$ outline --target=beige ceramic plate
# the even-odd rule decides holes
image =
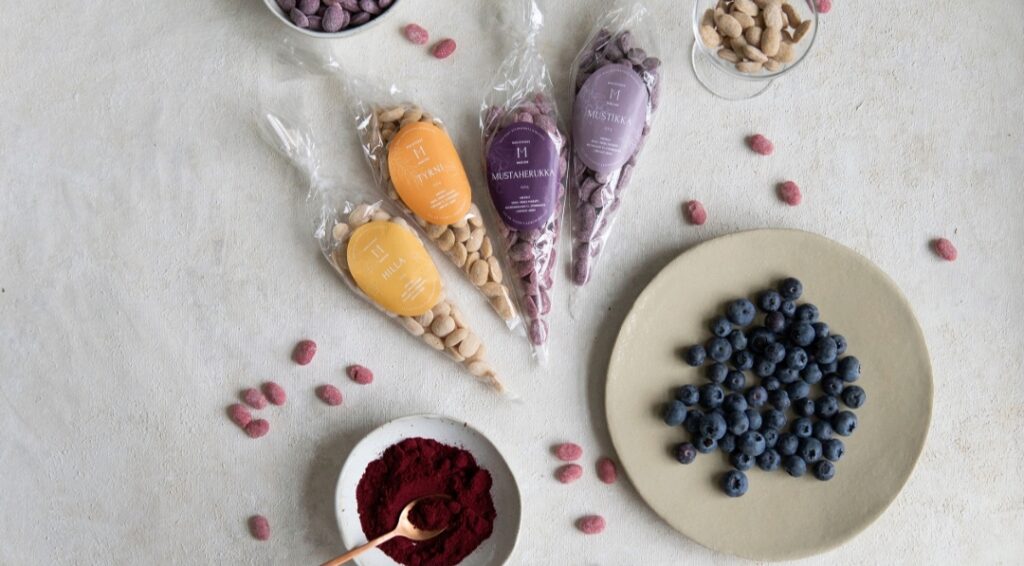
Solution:
[[[725,236],[697,246],[670,263],[641,294],[621,328],[610,363],[606,393],[606,409],[612,438],[623,467],[645,501],[669,524],[698,543],[718,551],[758,560],[783,560],[808,556],[836,547],[862,531],[888,507],[907,480],[923,448],[932,408],[932,382],[930,362],[923,336],[909,304],[892,281],[870,261],[851,250],[818,235],[792,230],[759,230]],[[849,353],[861,359],[867,403],[857,411],[859,427],[846,441],[846,451],[831,482],[819,482],[811,474],[795,479],[780,471],[768,473],[755,468],[747,472],[751,487],[743,498],[727,498],[717,485],[720,476],[729,469],[721,452],[701,456],[690,466],[679,465],[671,456],[670,447],[688,438],[685,430],[665,426],[657,413],[678,385],[704,383],[702,371],[684,365],[676,353],[680,347],[708,339],[707,320],[720,312],[725,301],[753,294],[789,274],[804,282],[806,300],[819,305],[823,320],[849,340]]]

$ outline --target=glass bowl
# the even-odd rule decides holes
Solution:
[[[720,8],[728,12],[736,0],[695,0],[693,15],[694,42],[691,57],[692,67],[696,77],[703,87],[714,95],[727,100],[741,100],[753,98],[765,92],[777,78],[792,71],[804,60],[814,46],[819,26],[818,14],[815,0],[792,0],[788,3],[802,21],[811,21],[811,27],[797,43],[790,43],[793,53],[792,60],[773,71],[763,69],[756,72],[743,72],[737,69],[736,64],[719,56],[718,52],[729,44],[711,47],[702,40],[701,28],[707,11]],[[759,6],[769,4],[775,0],[758,0],[753,3]],[[791,33],[796,30],[787,26],[784,31]],[[740,36],[746,44],[745,33]]]

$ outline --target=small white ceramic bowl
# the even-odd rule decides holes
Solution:
[[[392,4],[379,15],[368,22],[359,26],[342,30],[337,32],[315,31],[298,27],[291,20],[288,14],[284,12],[275,0],[264,0],[265,6],[282,22],[291,29],[307,36],[322,39],[338,39],[351,36],[374,26],[387,17],[395,10],[399,0],[394,0]]]
[[[497,566],[505,563],[513,553],[519,533],[521,516],[521,497],[515,477],[498,449],[480,432],[463,422],[442,416],[429,414],[409,416],[386,423],[364,437],[349,454],[340,473],[335,494],[336,515],[345,548],[352,549],[366,542],[359,517],[356,499],[357,486],[369,463],[379,458],[387,448],[408,438],[420,437],[463,448],[470,452],[481,467],[489,471],[493,480],[491,494],[497,514],[492,535],[461,562],[459,566]],[[358,557],[355,562],[361,566],[397,566],[395,562],[378,548]]]

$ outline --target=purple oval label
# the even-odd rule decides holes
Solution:
[[[530,123],[517,122],[501,130],[493,139],[486,158],[487,178],[491,196],[500,217],[508,227],[517,230],[530,230],[544,227],[554,211],[558,188],[558,153],[555,145],[545,130]]]
[[[648,91],[645,84],[630,66],[614,64],[604,66],[588,78],[576,97],[573,120],[573,142],[575,155],[589,168],[600,173],[609,173],[622,167],[636,150],[641,139],[647,111]]]

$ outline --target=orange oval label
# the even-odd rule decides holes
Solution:
[[[361,226],[354,231],[348,243],[347,258],[350,271],[359,288],[384,309],[403,316],[418,316],[425,313],[439,302],[442,290],[442,283],[435,265],[420,240],[408,229],[387,221],[375,221]]]
[[[471,188],[465,171],[452,142],[444,130],[429,122],[418,122],[401,128],[389,144],[388,153],[388,163],[390,176],[401,199],[410,210],[428,222],[439,225],[453,224],[463,219],[471,208]]]

